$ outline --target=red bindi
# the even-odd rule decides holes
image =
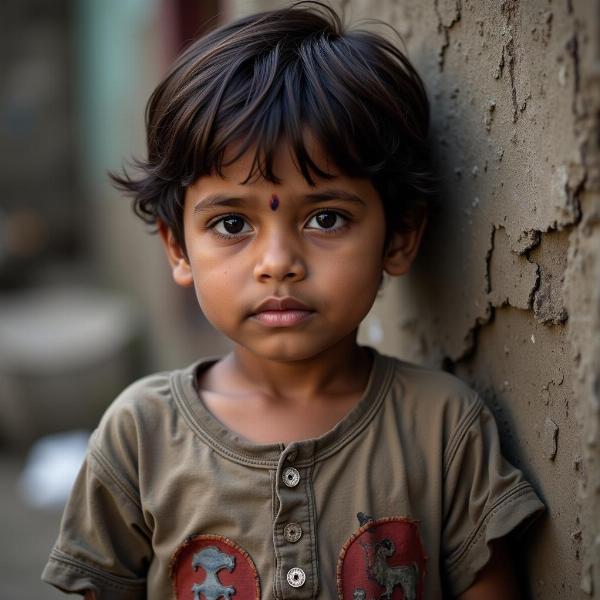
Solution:
[[[279,206],[279,199],[277,195],[273,194],[270,201],[270,206],[271,210],[276,211]]]

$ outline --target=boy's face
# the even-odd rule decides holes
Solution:
[[[386,227],[382,202],[370,181],[339,175],[331,179],[316,179],[316,186],[311,187],[296,168],[287,146],[282,145],[274,164],[274,171],[282,182],[276,185],[261,178],[243,185],[251,166],[251,154],[246,155],[224,170],[224,176],[203,176],[186,190],[184,210],[184,232],[187,254],[178,246],[170,231],[163,226],[160,230],[171,264],[175,281],[182,286],[194,286],[200,306],[208,320],[222,333],[255,355],[278,361],[292,361],[313,357],[356,334],[358,326],[373,304],[384,270],[393,275],[405,274],[415,256],[421,231],[394,236],[388,251],[383,248]],[[338,173],[316,145],[310,155],[326,172]]]

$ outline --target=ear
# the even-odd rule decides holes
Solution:
[[[394,232],[388,245],[383,261],[383,268],[385,272],[392,276],[399,276],[407,273],[417,255],[424,232],[427,219],[424,215],[415,227],[406,232]]]
[[[159,220],[158,225],[158,231],[164,246],[168,260],[171,266],[173,279],[179,285],[183,287],[188,287],[193,285],[193,278],[191,269],[186,254],[177,241],[170,228],[163,222]]]

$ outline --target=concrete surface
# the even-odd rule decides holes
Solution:
[[[397,27],[405,39],[408,51],[425,81],[431,98],[433,154],[441,180],[440,209],[433,215],[418,264],[409,277],[389,284],[370,317],[385,334],[380,347],[410,360],[441,366],[458,374],[478,390],[496,414],[506,455],[525,472],[547,504],[548,512],[531,537],[532,545],[525,557],[532,598],[573,600],[600,596],[600,476],[599,433],[600,248],[599,119],[600,95],[600,4],[583,0],[554,1],[390,0],[376,4],[371,0],[353,0],[347,3],[355,16],[377,16]]]

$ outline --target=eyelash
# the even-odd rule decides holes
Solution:
[[[339,227],[333,228],[322,228],[324,229],[309,228],[329,235],[336,235],[341,231],[346,229],[350,221],[350,217],[341,211],[332,209],[323,209],[314,213],[308,218],[307,222],[310,222],[314,218],[321,214],[334,214],[341,218],[343,222]],[[207,224],[206,228],[211,230],[213,234],[222,239],[229,240],[236,239],[244,234],[224,234],[217,231],[216,226],[220,223],[229,218],[234,217],[242,219],[247,223],[246,218],[242,215],[235,213],[231,213],[222,216]]]

